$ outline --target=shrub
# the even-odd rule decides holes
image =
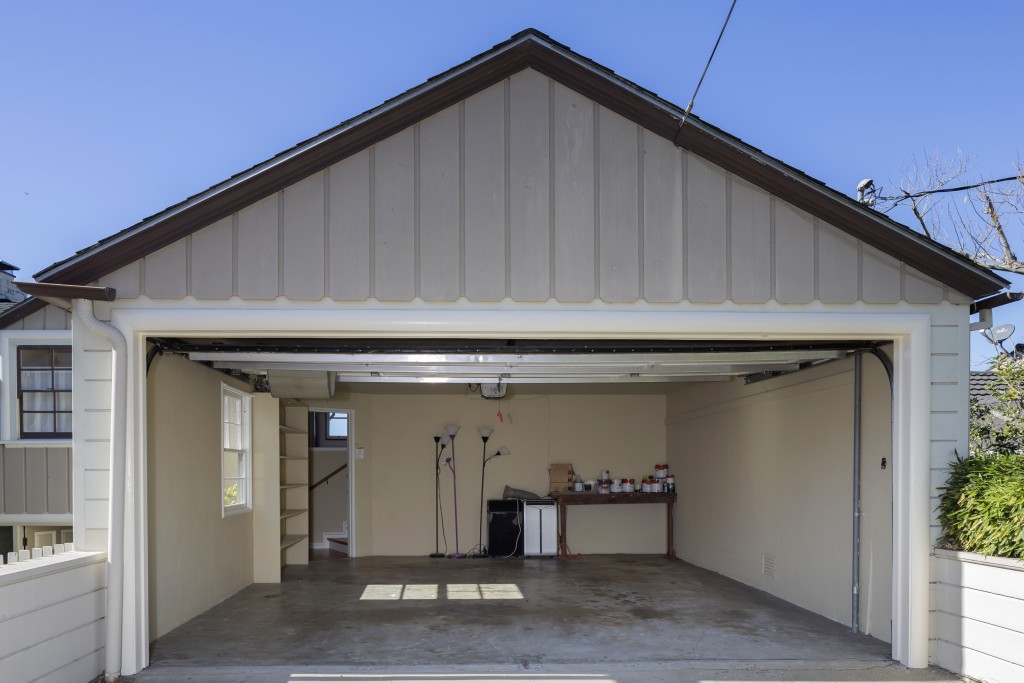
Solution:
[[[958,457],[951,465],[949,477],[940,497],[939,516],[944,532],[941,542],[947,548],[1003,557],[1024,558],[1024,456],[1016,454],[992,454],[982,453],[963,458]]]

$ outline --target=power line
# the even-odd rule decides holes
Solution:
[[[877,197],[878,200],[887,201],[893,201],[916,198],[938,193],[945,193],[969,190],[988,185],[1017,180],[1024,182],[1021,175],[1016,175],[998,179],[983,181],[977,183],[955,187],[941,188],[926,190],[914,193],[907,193],[896,196],[881,196]]]
[[[730,8],[714,46],[710,54],[698,83],[681,119],[672,143],[677,144],[677,140],[678,136],[693,108],[697,94],[709,69],[711,63],[726,29],[736,4],[736,0],[732,0]]]

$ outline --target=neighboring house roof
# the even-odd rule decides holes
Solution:
[[[971,371],[969,383],[969,392],[971,400],[977,400],[982,404],[995,402],[990,390],[990,385],[998,381],[998,377],[996,373],[991,371]]]
[[[42,300],[31,297],[17,303],[9,304],[5,307],[0,303],[0,329],[4,329],[9,325],[18,321],[30,315],[35,312],[43,309],[47,304]]]
[[[40,271],[34,277],[41,282],[87,284],[374,144],[526,68],[532,68],[808,212],[948,286],[976,299],[1006,287],[1007,281],[940,244],[905,227],[690,114],[686,127],[679,127],[684,110],[565,47],[532,28],[390,100],[233,177]]]
[[[12,308],[16,305],[16,302],[12,302],[0,301],[0,317],[3,313]]]

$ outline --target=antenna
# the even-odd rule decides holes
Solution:
[[[874,207],[876,203],[876,189],[872,178],[864,178],[857,186],[857,202],[869,207]]]

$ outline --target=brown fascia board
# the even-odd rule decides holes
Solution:
[[[682,110],[536,32],[524,31],[492,49],[355,119],[297,146],[298,151],[285,159],[275,158],[162,213],[82,253],[37,274],[35,278],[74,284],[89,283],[352,155],[524,69],[534,69],[736,175],[958,291],[976,299],[994,293],[1009,284],[1004,279],[973,264],[956,253],[857,203],[815,180],[691,116],[688,125],[678,129]]]
[[[109,302],[116,300],[116,292],[115,288],[65,284],[30,282],[14,281],[16,286],[28,295],[39,298],[44,298],[48,297],[71,300],[76,299],[84,299]]]

